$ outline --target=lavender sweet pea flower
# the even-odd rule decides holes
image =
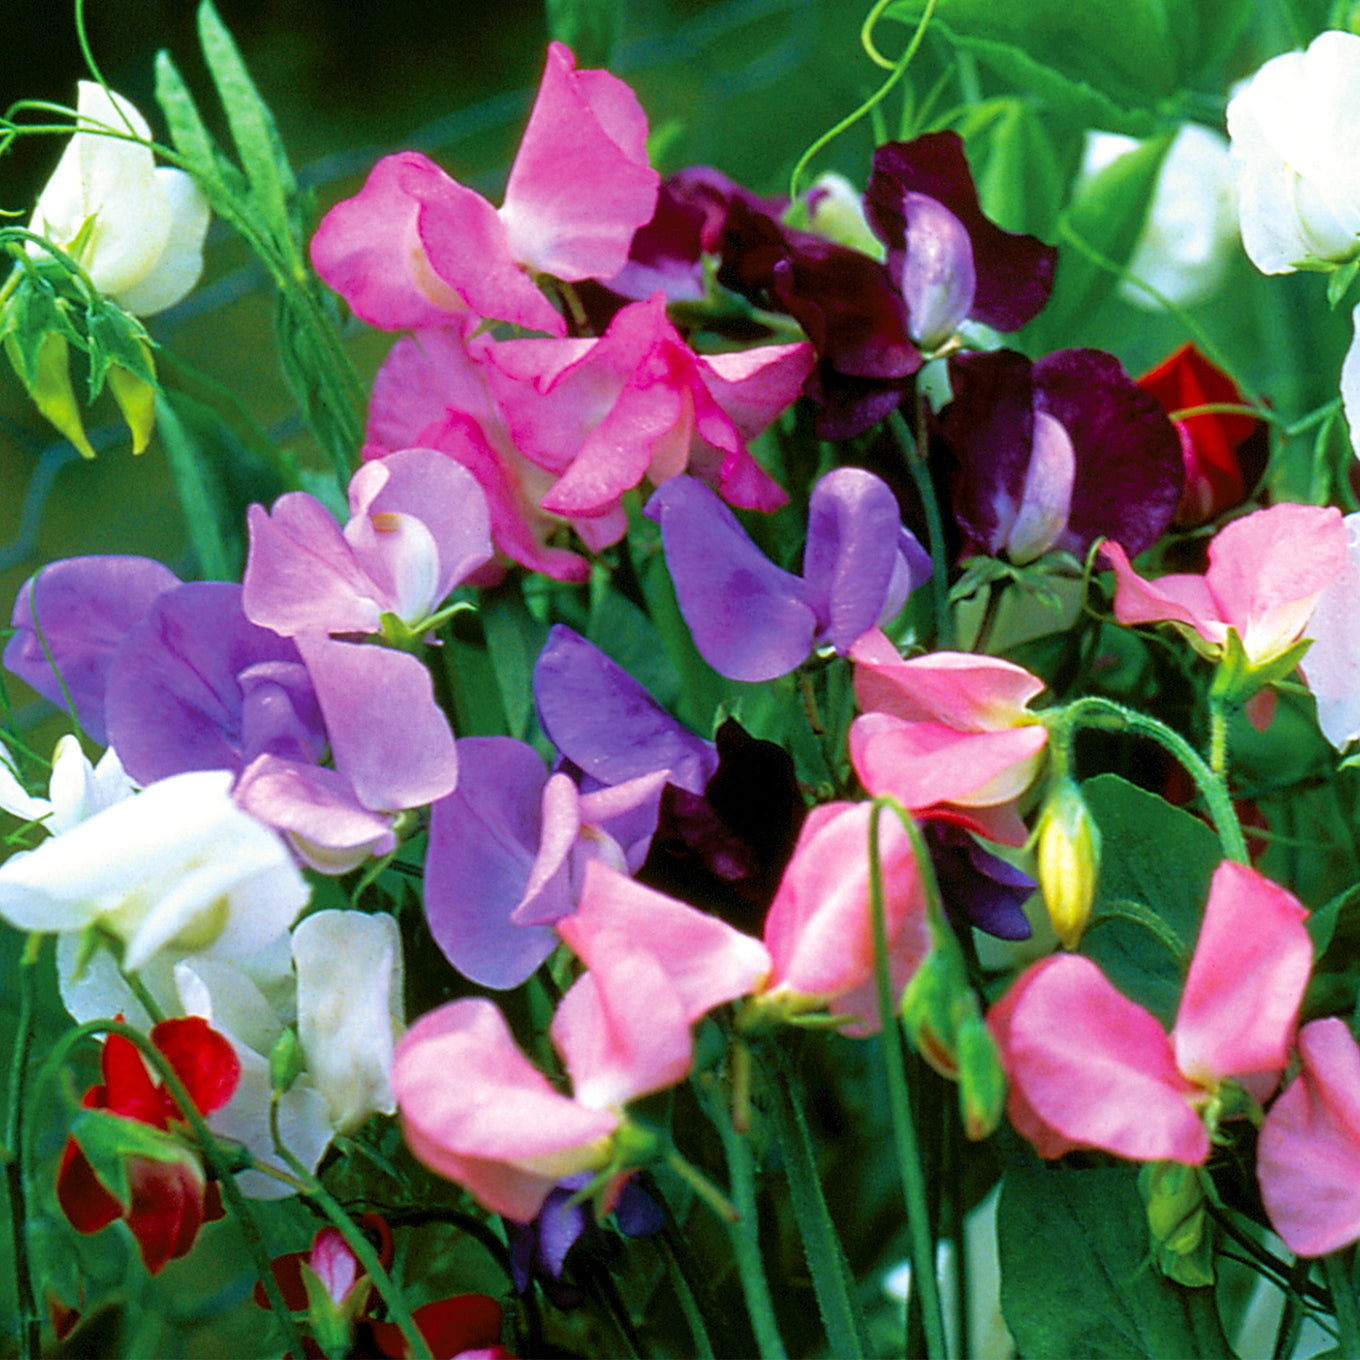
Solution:
[[[1091,348],[1058,351],[1034,362],[1008,349],[957,356],[949,361],[952,399],[937,419],[940,441],[957,462],[952,496],[955,515],[966,538],[965,551],[995,555],[1005,551],[1013,562],[1024,564],[1055,548],[1082,556],[1099,536],[1114,538],[1133,556],[1152,545],[1169,526],[1179,504],[1185,477],[1179,437],[1164,410],[1127,375],[1113,356]]]
[[[670,479],[650,498],[644,513],[661,524],[665,552],[680,607],[700,652],[714,669],[731,679],[758,682],[786,674],[802,663],[813,648],[828,643],[843,655],[862,633],[899,611],[910,591],[930,576],[929,558],[902,524],[896,499],[885,483],[862,468],[841,468],[825,475],[812,491],[803,575],[798,577],[774,565],[760,552],[725,505],[705,487],[686,476]]]
[[[151,559],[132,556],[85,556],[53,562],[25,582],[16,598],[11,621],[16,631],[4,650],[4,666],[63,710],[69,697],[77,720],[93,741],[108,744],[104,714],[105,692],[110,661],[127,635],[162,593],[181,583],[169,568]]]

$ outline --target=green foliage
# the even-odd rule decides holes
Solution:
[[[622,0],[546,0],[548,28],[551,37],[564,43],[574,52],[579,68],[601,67],[607,65],[617,37],[622,15]]]

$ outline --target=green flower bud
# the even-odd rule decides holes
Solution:
[[[84,457],[94,459],[95,453],[84,431],[82,416],[75,398],[69,372],[67,339],[57,331],[47,331],[39,344],[31,372],[25,361],[20,346],[12,334],[5,337],[5,347],[14,368],[41,414],[77,447]]]

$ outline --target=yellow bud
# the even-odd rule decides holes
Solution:
[[[148,445],[155,423],[155,386],[131,371],[115,363],[109,368],[106,380],[132,435],[134,455],[142,453]],[[154,369],[150,348],[143,342],[141,348],[148,365]]]
[[[48,331],[43,337],[38,351],[35,371],[30,380],[20,357],[18,345],[12,336],[6,336],[5,343],[11,362],[41,414],[75,445],[84,457],[92,459],[96,455],[84,431],[83,422],[70,378],[68,362],[68,342],[58,331]]]
[[[1094,900],[1100,860],[1100,832],[1075,783],[1064,778],[1051,791],[1041,812],[1038,830],[1038,866],[1040,887],[1044,903],[1059,939],[1065,948],[1072,949],[1079,943],[1088,921]]]

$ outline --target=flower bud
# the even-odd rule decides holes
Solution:
[[[94,458],[94,450],[85,433],[82,418],[75,397],[68,366],[68,341],[58,331],[47,331],[39,343],[30,367],[13,334],[5,337],[5,347],[11,363],[41,414],[75,445],[85,458]]]
[[[1189,1287],[1199,1287],[1213,1284],[1212,1235],[1206,1231],[1207,1221],[1206,1198],[1199,1168],[1171,1161],[1147,1162],[1139,1171],[1138,1186],[1146,1204],[1149,1229],[1159,1269],[1169,1278]]]
[[[1094,900],[1100,859],[1100,832],[1075,783],[1065,777],[1051,790],[1041,813],[1038,830],[1038,865],[1040,886],[1044,902],[1057,935],[1065,948],[1072,949],[1078,944],[1087,924]]]
[[[115,362],[109,369],[106,380],[132,436],[134,454],[141,454],[148,445],[155,423],[155,385],[137,373]],[[154,374],[154,366],[149,346],[142,343],[140,347],[148,366]]]

